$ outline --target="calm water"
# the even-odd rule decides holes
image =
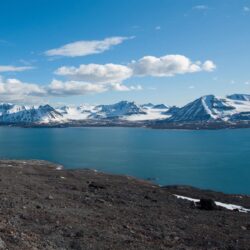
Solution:
[[[62,164],[67,168],[92,168],[113,173],[126,174],[142,178],[155,178],[159,184],[188,184],[200,187],[213,189],[231,193],[245,193],[250,194],[250,129],[234,130],[206,131],[189,131],[157,130],[130,128],[87,128],[31,129],[0,127],[0,158],[31,159],[44,159]]]

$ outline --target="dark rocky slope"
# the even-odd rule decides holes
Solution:
[[[196,198],[213,198],[220,201],[242,205],[250,208],[250,198],[246,196],[227,195],[210,191],[203,191],[187,187],[160,187],[151,183],[129,177],[104,174],[90,170],[56,170],[56,165],[40,161],[0,161],[0,249],[62,249],[151,249],[250,249],[250,214],[220,209],[210,211],[198,209],[192,202],[175,198],[174,194],[178,194]]]

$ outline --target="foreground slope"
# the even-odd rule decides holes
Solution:
[[[89,170],[55,170],[58,166],[50,163],[38,161],[0,161],[0,186],[1,190],[0,201],[1,210],[0,217],[0,249],[51,249],[142,249],[245,249],[249,249],[250,241],[250,214],[222,209],[209,211],[199,209],[188,201],[176,198],[175,194],[196,198],[206,197],[213,198],[220,201],[250,207],[250,198],[246,196],[226,195],[219,193],[198,190],[186,187],[160,187],[148,182],[124,176],[109,175]]]

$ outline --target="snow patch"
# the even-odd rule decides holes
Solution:
[[[225,208],[229,210],[236,210],[236,208],[239,212],[243,212],[246,213],[250,212],[250,209],[245,208],[241,206],[233,204],[229,204],[216,201],[215,200],[215,204],[218,206]],[[198,202],[201,200],[197,199],[191,198],[190,197],[182,196],[174,194],[174,196],[180,199],[182,199],[194,202]]]

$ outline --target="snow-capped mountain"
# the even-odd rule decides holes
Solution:
[[[96,106],[95,111],[96,109],[96,113],[92,113],[91,117],[94,118],[120,118],[125,116],[129,116],[142,114],[146,114],[146,112],[139,106],[135,104],[135,102],[122,101],[111,105],[102,105]]]
[[[72,106],[65,106],[55,109],[62,114],[65,119],[72,120],[92,120],[113,119],[117,119],[131,121],[140,121],[160,119],[165,119],[170,116],[163,113],[168,110],[167,106],[162,104],[158,105],[151,104],[151,103],[147,104],[139,105],[134,102],[122,101],[117,103],[109,105],[100,105],[96,106],[90,105],[84,105],[76,107]]]
[[[7,115],[5,114],[10,114],[22,111],[28,109],[29,107],[17,105],[6,103],[1,103],[0,106],[0,116]]]
[[[1,104],[0,107],[0,122],[3,123],[54,123],[64,121],[63,115],[55,110],[55,109],[48,105],[40,106],[37,107],[33,106],[30,107],[26,106],[22,106],[10,104]]]
[[[162,104],[153,104],[151,103],[139,105],[134,102],[124,101],[109,105],[96,105],[65,106],[54,108],[50,105],[32,106],[28,106],[5,103],[0,104],[0,124],[49,124],[88,125],[109,124],[116,125],[137,124],[150,126],[156,124],[196,124],[198,123],[207,124],[215,122],[220,122],[224,124],[237,124],[242,123],[250,125],[250,95],[234,94],[223,98],[212,95],[203,96],[193,101],[182,107],[170,106]]]
[[[151,103],[148,103],[140,105],[142,108],[151,108],[155,106],[155,105]]]
[[[244,94],[235,94],[231,95],[228,95],[227,98],[232,100],[239,101],[250,101],[250,95]]]
[[[158,109],[162,109],[165,110],[170,108],[164,104],[158,104],[156,105],[155,105],[151,108]]]
[[[202,122],[217,121],[221,121],[225,122],[233,119],[240,118],[239,114],[243,112],[250,112],[250,101],[247,100],[240,97],[235,100],[235,98],[220,98],[213,95],[208,95],[200,98],[190,103],[179,109],[169,118],[168,117],[168,122]]]

